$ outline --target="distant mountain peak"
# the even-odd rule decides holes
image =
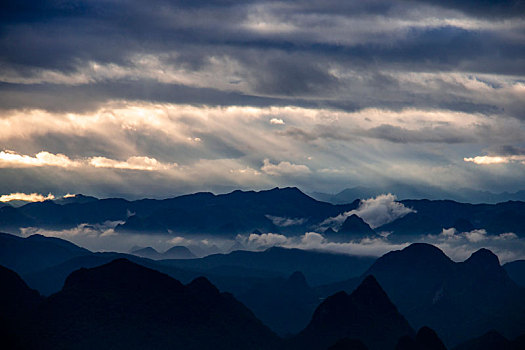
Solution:
[[[316,309],[309,325],[297,336],[302,346],[315,344],[315,348],[326,348],[345,337],[359,339],[371,350],[393,348],[400,337],[414,333],[407,321],[399,312],[373,276],[367,276],[357,288],[350,295],[343,291],[337,293],[325,299]],[[378,334],[383,335],[378,338]]]
[[[94,289],[115,290],[144,289],[142,290],[153,289],[160,285],[167,286],[173,289],[183,289],[182,283],[160,272],[132,262],[125,258],[118,258],[106,264],[91,269],[82,268],[71,273],[67,278],[64,285],[63,290],[73,289],[91,291]]]
[[[438,336],[436,332],[427,326],[422,326],[419,330],[416,335],[416,342],[421,349],[436,350],[447,350],[441,339]]]
[[[141,248],[137,249],[132,252],[133,254],[144,253],[158,253],[158,251],[153,248],[148,246],[149,247]]]
[[[491,265],[494,266],[500,266],[499,258],[491,251],[485,248],[481,248],[472,254],[465,262],[465,263],[470,264],[482,265],[487,266]]]
[[[215,296],[219,295],[219,291],[216,286],[215,286],[205,277],[201,276],[196,278],[187,285],[187,288],[192,292],[196,294],[201,295]]]
[[[430,254],[437,255],[445,255],[443,251],[437,247],[431,244],[425,243],[412,243],[407,247],[402,250],[406,253]]]
[[[308,288],[308,284],[306,278],[302,272],[300,271],[295,271],[289,276],[288,280],[289,284],[294,285],[292,286],[303,287]]]
[[[363,304],[370,305],[376,303],[379,305],[391,305],[395,310],[395,306],[391,302],[389,298],[386,293],[373,275],[367,275],[365,278],[352,294],[353,298]]]
[[[338,232],[344,232],[356,234],[363,234],[367,235],[375,233],[371,228],[362,218],[355,214],[352,214],[346,218]]]

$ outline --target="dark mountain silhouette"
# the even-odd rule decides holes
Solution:
[[[304,232],[306,228],[319,223],[327,217],[338,214],[344,210],[344,206],[337,206],[317,201],[309,197],[296,188],[275,189],[257,192],[251,191],[235,191],[226,195],[198,194],[178,197],[164,201],[160,207],[151,213],[145,212],[138,208],[133,211],[137,213],[137,219],[127,219],[126,223],[117,227],[116,230],[120,232],[150,230],[146,225],[153,225],[154,231],[159,232],[160,227],[183,233],[208,233],[232,235],[239,233],[247,233],[257,230],[261,232],[278,232],[297,233]],[[272,217],[285,218],[301,218],[305,219],[303,223],[297,225],[277,226],[278,222],[272,220]]]
[[[73,272],[81,268],[92,268],[106,264],[116,259],[124,258],[141,265],[161,272],[181,281],[187,283],[199,276],[202,276],[202,273],[190,270],[181,269],[173,266],[166,266],[162,265],[157,261],[128,254],[112,252],[106,252],[102,253],[94,253],[73,258],[59,264],[29,273],[22,275],[22,276],[29,286],[37,290],[43,295],[50,295],[61,290],[67,277]],[[236,277],[230,278],[221,278],[212,274],[207,274],[207,277],[220,284],[222,290],[233,291],[237,291],[237,284],[245,285],[246,283],[249,287],[253,284],[260,281],[247,278]]]
[[[376,259],[372,257],[351,256],[340,254],[273,247],[261,252],[245,251],[236,251],[226,254],[216,254],[197,259],[177,260],[167,260],[159,261],[162,265],[173,266],[185,269],[190,269],[195,271],[221,273],[221,272],[233,273],[240,276],[247,275],[254,277],[286,277],[296,271],[301,271],[305,276],[309,284],[316,285],[343,280],[351,276],[360,276]]]
[[[336,204],[350,203],[357,199],[366,199],[377,196],[381,194],[393,193],[400,199],[447,199],[461,202],[482,203],[491,203],[493,204],[508,201],[525,201],[525,191],[521,190],[513,193],[504,192],[500,193],[495,193],[465,188],[450,190],[446,190],[425,186],[425,188],[419,188],[411,185],[395,184],[387,187],[372,187],[359,186],[345,189],[335,194],[320,193],[316,192],[312,193],[312,197],[320,200]]]
[[[410,208],[414,209],[417,213],[411,213],[390,223],[377,228],[378,231],[390,231],[397,235],[432,234],[439,234],[443,228],[455,227],[455,225],[461,226],[461,231],[471,228],[480,229],[486,229],[489,234],[499,234],[507,232],[512,232],[520,236],[525,236],[525,202],[515,201],[511,201],[495,204],[476,204],[460,203],[448,200],[404,200],[400,202]]]
[[[158,251],[151,247],[149,247],[134,249],[131,252],[131,254],[147,258],[156,260],[163,259],[186,259],[195,258],[195,255],[187,247],[181,246],[174,246],[167,250],[163,253],[159,253]]]
[[[267,328],[244,306],[227,293],[221,293],[204,278],[198,278],[186,286],[169,276],[133,263],[125,259],[119,259],[100,267],[77,270],[68,277],[62,290],[44,300],[35,312],[28,341],[31,348],[40,349],[86,349],[91,348],[134,349],[160,349],[164,348],[199,349],[279,349],[280,343],[278,337]]]
[[[383,231],[392,232],[396,235],[412,235],[433,234],[437,234],[441,233],[444,227],[451,227],[451,225],[445,225],[440,221],[429,215],[426,215],[418,212],[416,213],[410,213],[392,222],[376,228],[379,231]]]
[[[91,252],[86,249],[79,247],[68,241],[52,237],[47,237],[40,235],[34,235],[24,238],[4,233],[0,233],[0,264],[14,270],[19,274],[23,274],[27,273],[55,265],[74,257],[91,254]]]
[[[523,292],[508,276],[493,253],[485,249],[479,250],[463,263],[455,263],[437,248],[426,244],[413,244],[403,250],[390,252],[377,260],[366,273],[374,275],[403,315],[416,327],[427,325],[436,331],[446,344],[453,345],[494,328],[509,337],[514,337],[525,331],[525,298]]]
[[[64,197],[57,199],[53,200],[54,203],[62,205],[69,204],[83,204],[98,201],[99,199],[95,197],[91,196],[87,196],[82,194],[77,194],[73,196]]]
[[[187,259],[196,258],[195,254],[192,253],[190,249],[184,246],[174,246],[169,249],[163,253],[163,259]]]
[[[463,218],[459,218],[454,222],[453,226],[456,230],[458,232],[469,232],[475,229],[474,225],[468,220]]]
[[[522,287],[525,287],[525,260],[518,260],[516,261],[510,262],[503,265],[504,268],[511,279],[516,283]]]
[[[47,201],[36,203],[30,203],[19,208],[7,206],[0,209],[0,228],[10,232],[18,232],[20,227],[39,227],[53,229],[65,229],[75,227],[80,224],[95,224],[110,221],[126,221],[116,227],[116,232],[166,233],[170,230],[180,233],[200,233],[230,235],[241,233],[249,233],[256,229],[262,232],[304,233],[325,219],[349,210],[355,209],[355,205],[335,205],[318,201],[306,195],[296,188],[277,188],[266,191],[235,191],[227,194],[219,195],[208,193],[199,193],[162,200],[147,199],[132,201],[116,198],[97,200],[90,197],[77,197],[56,201]],[[279,225],[279,219],[303,219],[297,221],[297,225]]]
[[[247,291],[239,296],[239,300],[249,307],[260,320],[278,334],[283,335],[288,335],[297,333],[306,327],[315,309],[319,305],[320,300],[316,293],[309,286],[304,276],[301,272],[295,272],[287,279],[281,278],[269,279],[255,285]]]
[[[422,327],[416,334],[415,338],[409,336],[405,336],[400,338],[396,346],[395,350],[447,350],[447,349],[441,340],[433,330],[428,327]]]
[[[368,350],[368,349],[360,340],[347,338],[343,338],[335,343],[335,344],[329,347],[328,350]]]
[[[333,231],[331,232],[327,230],[323,233],[327,238],[333,241],[347,242],[352,239],[367,237],[371,237],[376,236],[375,232],[363,219],[356,215],[352,214],[346,218],[339,230],[337,232]]]
[[[467,341],[454,348],[453,350],[495,350],[493,349],[502,350],[514,350],[514,347],[512,346],[512,342],[496,331],[492,330],[481,336]]]
[[[339,292],[327,298],[315,311],[311,321],[307,327],[292,340],[293,346],[298,349],[325,349],[343,338],[359,339],[370,349],[393,349],[400,337],[414,334],[413,330],[391,301],[373,276],[367,276],[354,292],[349,295],[345,292]]]
[[[93,197],[78,195],[74,197],[26,204],[18,208],[7,206],[0,207],[0,230],[17,233],[21,227],[37,227],[51,229],[69,229],[82,224],[101,224],[107,221],[125,221],[116,227],[116,232],[153,233],[167,233],[171,230],[183,234],[212,234],[233,236],[240,233],[245,234],[255,231],[281,233],[289,235],[301,234],[318,228],[319,224],[326,219],[357,208],[360,201],[337,205],[318,201],[306,195],[296,188],[276,188],[268,191],[236,191],[226,194],[198,193],[162,200],[147,199],[132,201],[115,198],[97,200]],[[525,202],[511,201],[495,204],[474,204],[460,203],[448,200],[402,200],[402,204],[417,211],[378,228],[378,231],[392,231],[395,235],[434,234],[440,233],[443,228],[457,227],[460,231],[470,228],[486,229],[489,234],[498,234],[506,232],[513,232],[520,236],[525,236]],[[298,219],[289,224],[288,219]]]
[[[31,318],[31,313],[41,301],[40,295],[35,291],[29,288],[23,280],[13,271],[0,265],[0,342],[2,348],[7,349],[23,349],[24,330],[27,326],[26,321]]]
[[[152,247],[144,247],[146,248],[142,248],[135,250],[132,251],[131,254],[151,259],[160,259],[162,255]]]

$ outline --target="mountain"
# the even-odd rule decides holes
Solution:
[[[92,268],[106,264],[116,259],[127,259],[133,262],[141,265],[161,272],[186,283],[204,274],[171,266],[160,265],[157,261],[128,254],[112,252],[105,252],[103,253],[93,253],[72,258],[59,264],[21,275],[29,286],[37,290],[43,295],[50,295],[61,290],[68,276],[73,272],[82,268]],[[228,279],[224,280],[209,273],[207,277],[219,282],[221,286],[226,286],[223,290],[236,291],[234,287],[236,283],[231,283]],[[242,282],[250,286],[255,282],[250,279],[243,279]],[[238,277],[233,277],[234,282],[242,279]]]
[[[433,199],[431,200],[445,199],[463,202],[478,203],[489,203],[493,204],[508,201],[525,201],[525,190],[521,190],[513,193],[504,192],[500,193],[494,193],[486,191],[482,191],[465,188],[452,190],[443,190],[439,188],[425,186],[425,188],[419,188],[411,185],[396,184],[386,187],[371,187],[359,186],[345,189],[335,194],[331,194],[316,192],[311,193],[312,197],[322,201],[338,204],[350,203],[358,199],[366,199],[389,193],[395,194],[400,199]]]
[[[304,233],[307,228],[314,226],[329,216],[337,215],[351,206],[337,206],[317,201],[306,195],[296,188],[276,188],[268,191],[236,191],[222,195],[215,195],[208,193],[182,196],[166,200],[154,211],[146,212],[139,208],[134,208],[137,218],[129,218],[115,229],[119,232],[134,232],[150,230],[160,233],[160,229],[184,233],[209,233],[233,236],[240,233],[249,233],[255,230],[263,232],[281,232],[291,234]]]
[[[492,330],[479,337],[474,338],[467,341],[454,348],[453,350],[491,350],[495,349],[502,350],[521,350],[525,349],[525,334],[513,340],[509,340],[496,331]]]
[[[29,288],[23,280],[13,271],[0,265],[0,284],[3,288],[0,288],[0,336],[2,348],[7,349],[19,349],[23,348],[23,334],[22,329],[27,326],[26,322],[30,317],[31,312],[41,301],[40,295],[35,291]]]
[[[525,287],[525,260],[518,260],[516,261],[510,262],[503,265],[504,268],[511,279],[516,283],[522,287]]]
[[[203,272],[213,272],[217,274],[230,274],[257,277],[286,277],[296,271],[301,271],[310,285],[318,285],[338,281],[362,274],[376,259],[372,257],[353,256],[342,254],[273,247],[262,251],[236,251],[226,254],[215,254],[196,259],[174,260],[163,260],[158,262],[163,265]]]
[[[467,341],[454,348],[454,350],[490,350],[494,349],[503,350],[511,350],[511,342],[506,338],[496,331],[490,331],[481,336]]]
[[[405,235],[439,234],[443,228],[455,227],[460,233],[470,229],[485,229],[488,234],[498,234],[511,232],[521,237],[525,237],[525,202],[511,201],[495,204],[475,204],[461,203],[448,200],[404,200],[400,203],[416,211],[375,229],[379,231],[388,231],[398,236]]]
[[[195,256],[187,247],[181,246],[174,246],[169,249],[163,253],[159,253],[158,251],[151,247],[140,248],[132,250],[131,254],[155,260],[166,259],[188,259],[195,258]]]
[[[58,264],[71,258],[91,254],[91,252],[86,249],[79,247],[68,241],[52,237],[47,237],[40,235],[33,235],[24,238],[6,233],[0,233],[0,264],[14,270],[20,274],[24,274]]]
[[[333,345],[328,348],[328,350],[368,350],[368,349],[360,340],[347,338],[343,338],[338,341]]]
[[[74,228],[81,224],[95,225],[107,222],[121,222],[114,229],[120,233],[151,233],[166,234],[170,232],[181,234],[204,234],[234,237],[238,234],[249,234],[253,231],[279,233],[290,236],[317,230],[323,221],[357,208],[360,204],[360,200],[354,200],[350,203],[337,205],[315,200],[294,187],[258,191],[236,191],[226,194],[198,193],[161,200],[147,199],[132,201],[117,198],[101,199],[79,195],[52,201],[30,203],[17,208],[8,205],[0,208],[0,230],[19,234],[22,227],[32,227],[57,230]],[[401,204],[416,211],[375,229],[377,232],[386,231],[395,233],[392,237],[404,235],[439,234],[443,228],[455,227],[459,231],[471,229],[484,229],[490,234],[513,232],[519,236],[525,236],[525,202],[511,201],[494,204],[472,204],[455,202],[450,200],[423,200],[402,200]],[[358,225],[355,217],[347,223],[349,232],[365,230],[372,234],[362,225]]]
[[[498,258],[489,250],[481,249],[474,253],[466,261],[458,263],[451,261],[439,248],[426,244],[413,244],[403,250],[390,252],[378,259],[365,274],[373,274],[402,313],[414,327],[428,326],[435,330],[447,345],[454,345],[494,328],[509,338],[517,336],[525,331],[525,293],[508,276],[504,269],[500,266]]]
[[[360,339],[370,350],[393,349],[400,337],[414,334],[413,330],[391,301],[373,276],[367,276],[359,286],[350,295],[343,291],[335,294],[325,299],[314,312],[312,319],[306,328],[291,341],[295,349],[325,349],[334,344],[339,340],[343,338]]]
[[[340,228],[337,233],[342,236],[346,236],[348,238],[354,238],[371,237],[376,236],[375,231],[361,218],[355,214],[351,214],[353,215],[348,216],[345,220]]]
[[[442,232],[443,228],[451,227],[429,215],[427,215],[417,212],[415,213],[409,213],[406,215],[391,222],[376,228],[379,232],[383,231],[388,232],[392,232],[395,236],[408,235],[416,235],[431,234],[436,235]]]
[[[157,260],[155,259],[159,259],[163,256],[157,251],[151,247],[147,247],[138,249],[132,251],[131,254],[147,258]]]
[[[58,200],[30,203],[18,208],[7,206],[0,208],[0,229],[10,232],[18,233],[21,227],[37,227],[57,230],[73,228],[81,224],[101,224],[108,221],[123,221],[114,229],[118,232],[149,233],[168,233],[170,230],[182,234],[216,234],[234,236],[239,233],[246,234],[255,231],[294,234],[303,233],[310,230],[328,217],[332,217],[349,210],[355,209],[355,205],[335,205],[318,201],[306,195],[298,189],[290,188],[276,188],[264,191],[235,191],[227,194],[215,195],[211,193],[198,193],[161,200],[146,199],[133,201],[115,198],[97,200],[96,198],[79,195]]]
[[[304,329],[310,320],[315,309],[320,304],[320,298],[308,284],[304,276],[300,271],[295,272],[287,279],[283,278],[269,279],[255,285],[247,291],[239,296],[239,300],[249,307],[260,320],[278,334],[285,336],[286,335],[295,334]]]
[[[193,254],[191,250],[188,248],[184,246],[173,246],[162,254],[162,258],[165,259],[189,259],[196,258],[195,254]]]
[[[157,349],[177,347],[183,349],[279,349],[280,339],[259,321],[248,309],[229,294],[220,292],[206,278],[198,278],[186,285],[166,275],[123,259],[119,259],[95,268],[77,270],[68,277],[62,290],[43,300],[33,315],[28,337],[30,348],[76,349],[101,348],[124,349]]]
[[[88,196],[81,194],[77,194],[73,195],[70,195],[53,200],[54,203],[62,205],[69,204],[83,204],[98,201],[98,198],[92,196]]]
[[[438,336],[435,331],[434,331],[428,327],[421,327],[414,338],[407,336],[400,338],[394,350],[448,350]]]

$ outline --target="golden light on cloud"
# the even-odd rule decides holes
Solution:
[[[143,156],[136,156],[130,157],[125,161],[121,161],[100,156],[73,160],[62,154],[55,154],[44,151],[37,153],[33,158],[32,156],[19,154],[13,151],[6,150],[0,152],[0,168],[37,167],[49,166],[53,167],[72,168],[87,166],[98,168],[109,168],[131,170],[140,170],[149,171],[164,170],[176,167],[178,163],[163,163],[154,158]]]
[[[39,152],[33,157],[26,155],[21,155],[9,150],[0,151],[0,167],[39,167],[44,166],[67,167],[76,167],[80,166],[80,162],[71,160],[66,155],[60,154],[55,154],[44,151]]]
[[[519,155],[514,155],[512,156],[479,156],[467,158],[463,158],[465,162],[472,162],[479,165],[503,164],[514,162],[520,162],[525,165],[525,156]]]
[[[13,193],[0,196],[0,202],[6,202],[18,200],[19,201],[37,202],[41,202],[47,200],[51,200],[55,199],[55,196],[50,193],[46,196],[42,195],[43,194],[33,193],[29,194],[17,192],[18,193]]]
[[[138,170],[144,170],[148,171],[163,170],[169,169],[177,166],[177,163],[162,163],[153,158],[145,157],[131,157],[124,161],[120,161],[103,157],[94,157],[90,159],[89,164],[94,167],[99,168],[113,168],[117,169]]]

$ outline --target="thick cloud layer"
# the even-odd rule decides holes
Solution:
[[[0,193],[77,193],[156,197],[201,190],[225,191],[236,188],[266,188],[272,186],[297,185],[307,191],[336,192],[344,187],[407,184],[455,189],[464,187],[499,192],[525,188],[523,153],[516,151],[525,148],[525,4],[517,0],[487,1],[382,0],[362,1],[219,1],[111,0],[39,1],[3,1],[0,7]]]
[[[175,245],[183,245],[189,247],[196,255],[201,256],[217,253],[225,253],[239,249],[259,251],[275,246],[304,249],[363,256],[374,256],[378,257],[392,250],[402,249],[414,242],[423,242],[435,245],[456,261],[462,261],[468,258],[472,253],[481,248],[487,248],[496,253],[502,263],[525,258],[525,239],[519,238],[514,233],[505,233],[498,235],[487,235],[484,230],[476,230],[469,232],[457,232],[444,229],[440,235],[422,235],[405,239],[393,239],[389,237],[366,238],[353,240],[346,242],[331,242],[318,232],[307,232],[299,236],[289,237],[275,233],[267,233],[243,235],[239,235],[234,239],[229,239],[207,236],[173,236],[169,235],[119,234],[113,229],[119,222],[108,222],[101,225],[81,225],[72,229],[60,231],[53,231],[36,228],[26,228],[22,231],[24,236],[37,233],[43,235],[63,238],[94,251],[111,251],[128,252],[137,247],[145,247],[150,246],[161,252],[165,251]]]

